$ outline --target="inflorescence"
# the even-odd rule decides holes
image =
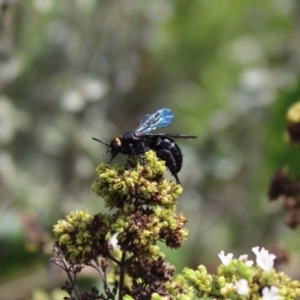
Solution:
[[[252,250],[256,257],[256,265],[253,260],[248,260],[248,255],[242,255],[237,259],[234,258],[232,253],[225,254],[223,250],[218,254],[222,264],[218,267],[216,275],[210,275],[204,265],[200,265],[196,271],[187,268],[183,271],[186,279],[194,288],[195,294],[201,299],[221,299],[244,300],[249,299],[256,300],[279,300],[283,299],[288,300],[296,299],[300,294],[300,286],[299,281],[291,281],[290,278],[281,272],[277,272],[273,267],[276,256],[270,253],[265,248],[254,247]]]
[[[182,246],[187,237],[186,218],[181,214],[176,214],[176,200],[182,192],[182,186],[163,177],[166,171],[165,162],[158,159],[154,151],[147,151],[142,164],[138,157],[129,157],[126,164],[101,164],[96,168],[97,178],[92,187],[94,192],[111,212],[91,215],[85,210],[76,211],[69,214],[65,220],[59,220],[53,229],[55,237],[54,250],[58,257],[51,260],[67,272],[69,280],[63,288],[69,295],[66,299],[105,299],[148,300],[231,299],[235,300],[258,299],[269,300],[294,299],[300,295],[300,285],[298,281],[292,281],[284,274],[274,269],[275,255],[262,248],[256,247],[252,249],[256,257],[256,264],[245,255],[241,255],[238,259],[234,259],[232,254],[219,253],[221,263],[215,275],[209,274],[206,268],[201,264],[196,271],[185,268],[182,275],[174,276],[175,268],[166,262],[160,251],[159,242],[165,243],[168,247],[176,249]],[[77,275],[86,265],[95,268],[99,273],[103,283],[103,293],[94,287],[88,292],[80,292],[76,281]],[[297,190],[283,173],[278,173],[270,190],[270,194],[274,199],[285,191],[286,196],[294,196]]]
[[[54,227],[54,232],[56,239],[55,245],[62,253],[68,264],[81,264],[90,265],[100,257],[104,260],[113,262],[120,270],[118,271],[114,268],[116,274],[122,276],[119,280],[119,293],[138,299],[151,299],[151,295],[155,292],[162,296],[179,295],[185,295],[189,292],[172,280],[175,271],[174,267],[165,262],[157,242],[164,242],[168,247],[177,249],[183,244],[187,237],[188,232],[185,226],[187,219],[181,214],[176,214],[176,200],[182,192],[182,186],[163,178],[166,171],[165,162],[158,159],[154,151],[147,151],[142,165],[139,158],[129,157],[127,164],[116,164],[111,166],[106,164],[100,164],[96,170],[98,176],[91,189],[97,194],[107,207],[115,211],[110,214],[99,213],[93,216],[84,210],[72,212],[65,220],[59,220]],[[110,274],[111,282],[118,279]],[[107,266],[101,273],[106,274]]]

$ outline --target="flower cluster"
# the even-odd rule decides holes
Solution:
[[[123,294],[136,299],[151,299],[153,292],[160,296],[174,297],[188,295],[189,290],[172,280],[174,273],[174,267],[166,263],[160,253],[158,242],[162,242],[171,248],[179,248],[187,238],[186,219],[182,214],[176,215],[176,200],[182,191],[182,186],[163,178],[166,171],[165,162],[158,159],[154,151],[147,151],[142,165],[138,157],[129,157],[126,164],[116,164],[112,166],[105,164],[100,164],[96,170],[98,176],[91,188],[110,209],[114,209],[112,214],[99,214],[92,216],[85,211],[77,211],[69,215],[66,220],[60,220],[54,227],[54,232],[56,239],[55,246],[62,252],[68,263],[73,264],[83,263],[89,266],[101,256],[103,267],[101,271],[98,264],[98,269],[107,283],[116,282],[116,275],[120,277],[119,282],[119,288]],[[113,262],[110,275],[105,273],[108,267],[108,260]]]
[[[110,216],[101,214],[95,215],[93,218],[86,210],[81,210],[70,213],[66,218],[66,220],[59,220],[57,224],[54,227],[53,231],[56,239],[55,246],[59,246],[67,261],[71,263],[84,263],[96,258],[99,255],[106,257],[109,252],[112,248],[108,241],[110,236],[108,231],[111,220]]]
[[[144,164],[140,164],[139,158],[130,157],[127,164],[116,164],[112,166],[105,164],[100,164],[96,170],[98,178],[92,186],[93,191],[99,196],[104,199],[106,207],[113,208],[121,208],[126,214],[131,212],[144,205],[151,206],[159,206],[168,209],[173,209],[176,205],[176,200],[182,192],[182,187],[174,182],[169,181],[163,177],[166,171],[165,162],[158,159],[154,151],[147,151]]]
[[[194,288],[197,293],[198,297],[206,297],[209,299],[231,299],[235,300],[258,299],[268,300],[295,299],[300,295],[300,283],[297,281],[291,281],[285,274],[276,272],[273,267],[276,256],[270,253],[264,248],[254,247],[252,250],[256,257],[256,266],[253,261],[249,260],[247,255],[241,255],[238,259],[234,259],[232,253],[225,254],[223,250],[219,254],[222,263],[218,268],[217,275],[212,275],[207,272],[206,268],[202,265],[195,271],[188,269],[184,269],[184,275],[186,279]]]
[[[176,215],[175,211],[176,205],[176,200],[182,191],[182,187],[174,182],[170,182],[162,177],[166,171],[165,162],[158,159],[153,151],[148,151],[145,157],[146,164],[142,166],[136,158],[130,158],[128,165],[117,165],[112,167],[102,163],[96,170],[98,177],[92,187],[95,193],[105,201],[105,205],[111,208],[115,207],[119,209],[112,217],[113,220],[111,230],[118,233],[118,244],[122,250],[134,255],[142,255],[145,257],[157,257],[159,253],[159,248],[156,241],[162,241],[172,248],[179,248],[187,238],[187,230],[184,226],[186,222],[184,215]]]
[[[126,165],[112,165],[100,164],[96,170],[98,177],[91,188],[106,206],[111,209],[111,213],[99,213],[93,216],[84,210],[72,212],[63,220],[59,220],[53,229],[55,237],[54,250],[59,258],[51,260],[66,271],[70,281],[63,288],[69,295],[71,299],[115,299],[119,294],[119,299],[134,300],[188,300],[197,298],[204,299],[231,299],[235,300],[258,299],[268,300],[293,299],[300,295],[300,283],[289,279],[284,273],[279,273],[273,268],[276,256],[264,248],[254,247],[252,250],[256,257],[255,261],[249,260],[247,255],[242,255],[236,260],[231,253],[220,252],[219,257],[222,263],[218,268],[216,275],[209,274],[203,264],[195,271],[185,268],[182,275],[174,279],[175,268],[165,261],[160,252],[159,242],[165,243],[168,247],[178,249],[187,238],[186,219],[183,214],[176,214],[176,201],[182,190],[181,186],[164,178],[166,170],[165,162],[158,159],[153,151],[148,151],[141,165],[139,158],[129,157]],[[103,282],[103,292],[93,287],[89,293],[79,291],[76,281],[76,275],[86,266],[94,267],[98,272]],[[270,189],[270,194],[273,198],[283,195],[297,202],[298,187],[294,185],[286,173],[278,173]]]

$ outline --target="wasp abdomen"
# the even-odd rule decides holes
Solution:
[[[155,143],[155,149],[158,157],[166,162],[166,165],[170,171],[177,181],[179,183],[181,182],[180,181],[177,175],[177,173],[181,170],[182,164],[182,155],[181,150],[179,147],[172,139],[164,137],[165,138],[158,138]]]

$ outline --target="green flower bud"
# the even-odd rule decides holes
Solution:
[[[107,233],[110,218],[99,214],[93,217],[84,210],[72,212],[66,217],[66,220],[59,220],[57,224],[55,225],[53,230],[57,241],[57,245],[70,263],[82,263],[90,260],[101,254],[106,255],[108,250],[106,241],[104,240]],[[101,247],[99,247],[99,243],[102,243]]]
[[[218,281],[218,282],[221,286],[225,284],[226,282],[226,281],[224,277],[225,276],[220,276],[217,281]]]
[[[86,245],[88,246],[85,246],[84,251],[87,252],[91,252],[92,249],[90,245]]]
[[[162,296],[157,293],[153,293],[151,296],[151,300],[168,300],[169,298],[165,296]]]
[[[59,243],[64,244],[66,244],[71,240],[71,236],[70,235],[66,233],[67,234],[62,234],[59,238]]]
[[[300,102],[297,102],[291,106],[288,111],[287,116],[288,121],[292,123],[300,123]]]
[[[160,249],[159,250],[159,246],[155,245],[153,245],[149,247],[149,252],[153,255],[158,254]]]

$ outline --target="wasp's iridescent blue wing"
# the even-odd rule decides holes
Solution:
[[[148,114],[143,117],[139,126],[136,130],[135,132],[138,133],[148,133],[156,129],[161,127],[165,127],[171,124],[174,116],[171,110],[166,108],[159,110],[153,114],[151,115]]]
[[[192,135],[178,134],[162,133],[144,133],[146,134],[140,133],[139,136],[145,136],[165,137],[177,139],[194,139],[199,137]]]
[[[142,119],[140,125],[141,125],[147,122],[147,120],[152,116],[150,114],[146,114]]]

